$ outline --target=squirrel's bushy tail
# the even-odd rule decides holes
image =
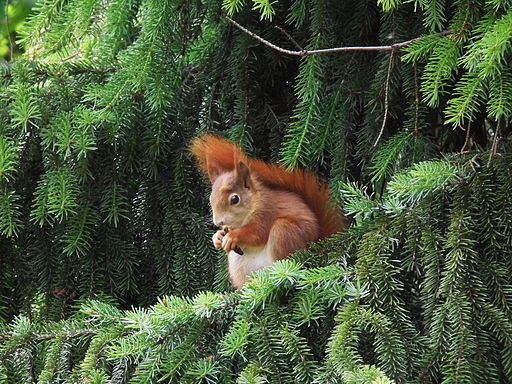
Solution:
[[[340,210],[332,200],[329,188],[311,172],[297,169],[289,172],[280,166],[249,158],[239,147],[222,138],[207,133],[197,138],[192,142],[191,149],[198,161],[200,169],[208,176],[208,167],[214,167],[221,171],[229,172],[235,169],[235,162],[243,161],[265,186],[272,189],[286,190],[295,193],[303,198],[306,204],[310,207],[317,217],[320,224],[320,240],[338,232],[346,226],[346,221]]]

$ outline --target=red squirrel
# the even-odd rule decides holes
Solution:
[[[239,148],[225,139],[210,134],[206,134],[192,141],[191,150],[197,159],[199,167],[209,178],[212,188],[210,199],[214,224],[220,228],[211,238],[216,249],[223,249],[228,255],[228,264],[231,283],[237,289],[241,288],[253,272],[268,267],[275,261],[287,258],[293,252],[305,248],[310,243],[327,237],[343,229],[346,225],[344,217],[331,200],[329,188],[310,172],[303,170],[288,171],[277,165],[250,158]]]

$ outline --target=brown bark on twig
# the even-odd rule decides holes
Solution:
[[[487,165],[489,167],[491,163],[493,158],[497,153],[500,130],[502,120],[500,117],[497,122],[492,144],[490,153]]]
[[[343,52],[369,51],[382,52],[395,52],[423,38],[421,37],[415,38],[410,40],[386,46],[363,46],[341,47],[313,50],[307,50],[303,49],[297,50],[291,50],[280,47],[272,43],[244,27],[229,17],[225,17],[229,22],[245,33],[269,47],[277,51],[287,55],[302,57],[314,55],[326,55],[335,54]],[[440,33],[445,36],[451,32],[445,31]]]
[[[389,86],[390,80],[393,64],[393,58],[394,60],[393,53],[389,58],[389,62],[388,66],[387,75],[384,93],[385,91],[384,98],[384,113],[382,125],[378,136],[376,140],[373,145],[373,147],[376,147],[382,136],[387,120],[389,112]]]
[[[461,147],[460,153],[464,153],[467,151],[467,147],[469,146],[470,137],[471,125],[471,121],[469,121],[466,130],[465,141],[462,148]]]
[[[278,26],[274,27],[277,29],[285,35],[301,52],[305,51],[303,47],[299,45],[297,41],[285,30],[282,28]]]

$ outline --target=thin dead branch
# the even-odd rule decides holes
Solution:
[[[373,143],[373,147],[376,147],[381,138],[384,131],[385,125],[386,125],[389,112],[389,88],[390,80],[393,64],[394,55],[392,54],[389,58],[389,62],[388,66],[387,75],[384,93],[385,91],[384,98],[384,115],[382,125],[378,136],[374,144]]]
[[[424,37],[420,37],[386,46],[363,46],[341,47],[313,50],[307,50],[303,49],[295,50],[291,50],[280,47],[272,43],[244,27],[229,17],[225,17],[229,22],[245,33],[269,47],[277,51],[287,55],[302,57],[314,55],[328,55],[346,52],[368,51],[383,52],[396,52],[405,47],[410,45],[415,42],[420,40]],[[450,33],[450,31],[445,31],[440,33],[442,35],[446,35]],[[293,44],[299,47],[297,43]]]

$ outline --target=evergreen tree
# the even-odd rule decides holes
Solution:
[[[471,383],[512,381],[512,219],[510,129],[512,109],[512,2],[504,0],[417,1],[253,0],[124,0],[39,0],[19,42],[24,56],[0,65],[0,383],[141,383],[160,382],[251,383]],[[244,288],[233,293],[226,278],[225,256],[210,247],[211,225],[205,181],[201,179],[188,150],[189,141],[206,130],[232,138],[252,155],[290,167],[308,167],[327,179],[353,225],[339,235],[256,274]],[[382,47],[311,55],[325,47]],[[263,40],[297,53],[289,56],[265,44]],[[256,37],[234,25],[225,16],[232,17]]]

